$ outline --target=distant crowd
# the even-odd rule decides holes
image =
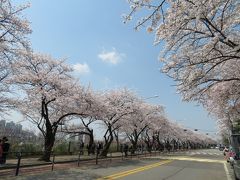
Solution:
[[[101,142],[96,143],[98,144],[93,143],[91,144],[87,144],[86,146],[88,155],[93,154],[95,154],[95,150],[98,155],[103,148],[103,143]],[[82,155],[84,154],[83,150],[84,148],[84,144],[82,141],[80,144],[80,154]]]
[[[6,164],[6,160],[10,146],[10,143],[9,145],[7,137],[2,137],[4,138],[0,139],[0,166],[4,166],[2,165]]]

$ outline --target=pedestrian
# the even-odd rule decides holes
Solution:
[[[97,147],[97,154],[100,154],[100,150],[102,149],[102,143],[98,142]]]
[[[132,156],[133,152],[133,146],[131,145],[129,149],[129,151],[131,154]]]
[[[229,149],[225,146],[224,150],[223,151],[223,155],[226,156],[226,155],[229,151]]]
[[[123,144],[120,144],[120,152],[123,153]]]
[[[128,155],[128,144],[124,144],[124,149],[125,157],[129,156]]]
[[[87,145],[86,149],[87,147],[88,157],[90,154],[90,145],[88,143]]]
[[[145,145],[141,144],[141,154],[143,154],[144,146]]]
[[[10,146],[10,143],[9,145],[7,137],[3,137],[2,142],[3,140],[2,145],[2,151],[3,149],[2,158],[2,164],[5,164],[6,162],[6,157],[7,157]]]
[[[80,144],[80,155],[84,155],[84,142],[81,141]]]
[[[91,148],[91,152],[94,156],[95,155],[96,145],[97,144],[93,143]]]
[[[0,165],[2,165],[2,156],[3,152],[2,143],[2,139],[0,139]]]

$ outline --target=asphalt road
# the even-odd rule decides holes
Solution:
[[[110,179],[133,180],[140,180],[138,179],[147,180],[227,180],[227,177],[224,168],[223,164],[217,163],[202,162],[188,161],[177,160],[173,160],[171,161],[159,161],[165,164],[161,164],[158,166],[154,166],[156,163],[152,161],[149,161],[150,164],[153,164],[153,166],[149,165],[145,167],[151,166],[150,167],[145,169],[146,168],[139,169],[138,167],[134,172],[134,170],[121,171],[121,173],[115,173],[106,176],[106,171],[105,173],[103,169],[98,169],[97,175],[102,173],[103,177],[98,179]]]
[[[20,176],[13,179],[30,180],[40,180],[44,179],[49,180],[59,179],[63,180],[72,180],[83,179],[88,180],[95,179],[99,180],[108,179],[131,180],[232,180],[231,169],[224,159],[221,151],[213,149],[208,150],[199,150],[184,152],[177,153],[165,155],[148,157],[147,158],[122,160],[110,162],[103,162],[97,165],[74,167],[65,168],[61,170],[55,170],[52,172],[48,172],[33,174],[32,175]]]
[[[231,176],[227,175],[229,166],[227,165],[225,160],[221,151],[214,149],[209,149],[207,150],[198,150],[178,153],[170,154],[167,156],[156,156],[144,159],[135,164],[129,164],[122,166],[111,167],[105,168],[99,168],[95,170],[91,170],[91,172],[102,176],[98,179],[109,179],[132,180],[189,180],[230,180]]]

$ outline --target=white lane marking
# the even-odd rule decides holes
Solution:
[[[221,156],[222,154],[221,153],[217,153],[203,152],[189,152],[189,155],[214,155]],[[186,152],[186,154],[187,154],[187,153]]]
[[[227,179],[228,180],[232,180],[231,176],[230,175],[229,171],[227,167],[227,163],[226,162],[222,163],[224,164],[224,168],[226,173]]]

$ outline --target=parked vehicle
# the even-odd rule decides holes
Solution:
[[[232,145],[233,153],[234,151],[233,157],[231,157],[230,156],[229,161],[232,166],[234,171],[235,177],[236,180],[240,180],[240,135],[239,133],[237,134],[232,134],[231,137]]]
[[[223,151],[225,146],[221,145],[219,145],[218,149],[221,151]]]
[[[240,159],[232,158],[231,157],[230,164],[233,166],[235,177],[236,180],[240,180]]]

